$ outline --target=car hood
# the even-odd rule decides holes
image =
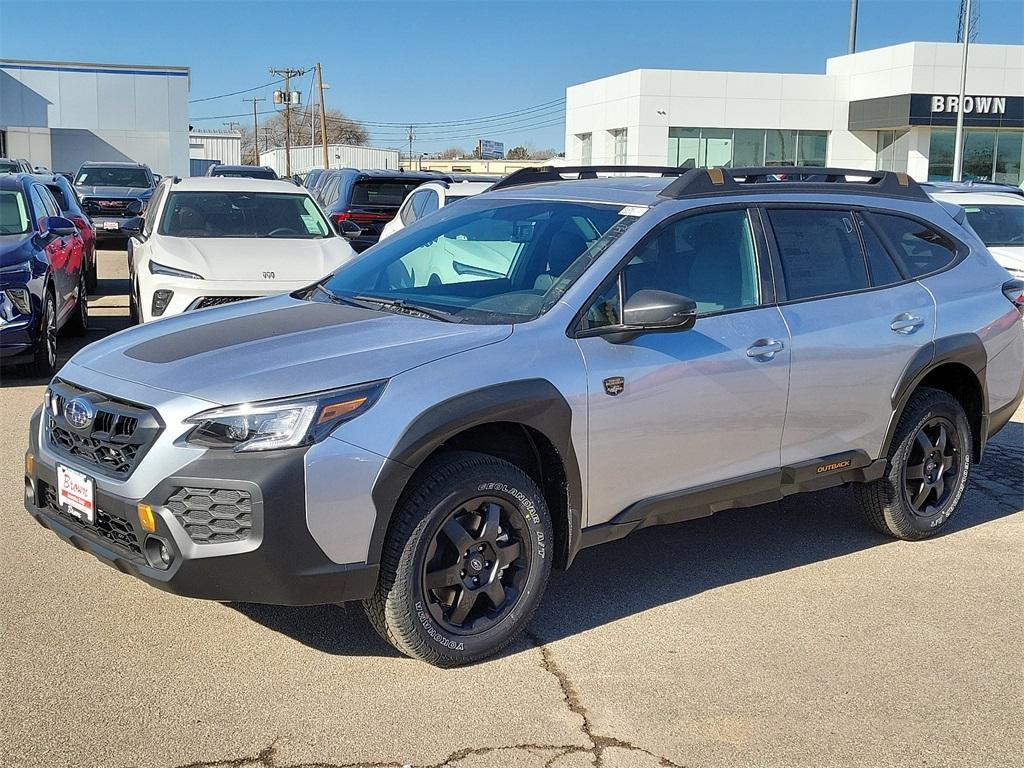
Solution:
[[[320,279],[354,257],[355,253],[344,238],[334,237],[318,239],[226,238],[189,238],[158,236],[152,242],[151,261],[167,266],[196,273],[209,281],[298,281],[308,284]]]
[[[132,187],[100,186],[86,185],[77,185],[76,188],[80,196],[85,197],[120,198],[126,198],[137,199],[147,195],[152,192],[152,188],[144,187],[140,188]]]
[[[989,250],[999,265],[1009,270],[1019,272],[1024,272],[1024,246],[1001,247],[997,246],[995,247],[990,247]]]
[[[337,304],[304,301],[284,295],[207,310],[197,311],[138,326],[104,338],[77,353],[69,363],[109,377],[224,404],[286,397],[388,378],[434,360],[505,339],[512,333],[512,326],[455,324]]]
[[[0,235],[0,268],[8,267],[23,263],[33,256],[33,249],[29,246],[33,233],[11,235]]]

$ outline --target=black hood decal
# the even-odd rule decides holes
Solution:
[[[129,348],[123,353],[129,357],[145,362],[162,364],[234,346],[281,336],[380,317],[382,313],[361,308],[332,304],[308,303],[301,305],[241,316],[215,322],[201,324],[184,330],[172,332]]]

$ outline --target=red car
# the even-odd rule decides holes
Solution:
[[[66,177],[60,174],[38,178],[50,191],[61,210],[61,215],[74,223],[79,231],[83,253],[87,289],[90,293],[96,290],[97,282],[96,243],[95,230],[89,217],[84,211],[76,190]]]

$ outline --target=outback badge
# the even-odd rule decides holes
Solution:
[[[624,391],[624,378],[620,376],[605,378],[603,384],[606,394],[612,396],[616,396],[620,394]]]

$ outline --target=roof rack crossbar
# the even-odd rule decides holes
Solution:
[[[928,196],[916,181],[904,172],[804,166],[780,167],[750,167],[698,169],[691,175],[685,175],[670,183],[659,195],[676,199],[725,192],[769,192],[787,190],[811,191],[815,187],[822,191],[840,191],[873,194],[918,200],[929,200]],[[713,181],[713,188],[708,188],[707,180]]]
[[[599,173],[654,174],[665,177],[672,176],[681,176],[690,169],[667,166],[615,165],[582,165],[580,166],[537,166],[518,169],[494,184],[489,191],[535,183],[585,179],[595,179]],[[574,179],[567,179],[566,175],[574,175]]]

